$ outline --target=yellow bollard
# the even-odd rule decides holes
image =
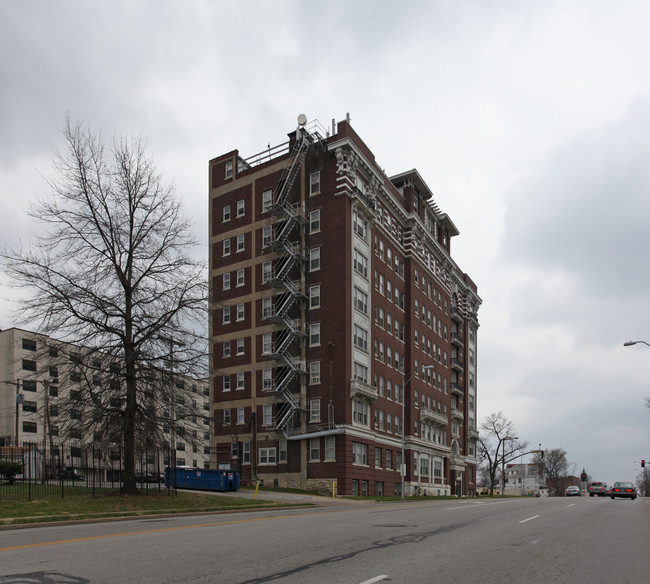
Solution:
[[[256,487],[254,496],[254,500],[256,500],[259,487],[260,483],[259,479],[256,484]]]
[[[336,496],[336,481],[335,479],[332,483],[332,498],[335,498]]]

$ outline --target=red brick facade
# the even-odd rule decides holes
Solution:
[[[289,134],[289,143],[244,161],[235,150],[210,161],[210,252],[212,381],[215,464],[240,469],[243,483],[261,480],[266,484],[330,490],[334,481],[339,494],[397,494],[401,489],[402,413],[404,409],[406,493],[473,495],[476,477],[476,355],[479,299],[476,286],[451,258],[451,238],[459,234],[449,217],[438,209],[427,186],[415,170],[388,178],[376,163],[374,156],[345,120],[330,135],[312,125]],[[405,382],[404,403],[399,399]]]

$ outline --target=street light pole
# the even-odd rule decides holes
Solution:
[[[408,380],[403,381],[401,395],[401,411],[402,415],[401,426],[401,463],[400,467],[401,481],[401,500],[404,501],[405,497],[405,472],[406,468],[405,455],[405,387],[413,378],[418,373],[417,370]],[[432,369],[434,365],[429,365],[427,366],[422,366],[422,372]]]

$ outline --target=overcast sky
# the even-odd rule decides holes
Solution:
[[[624,340],[650,340],[650,34],[650,3],[644,1],[440,1],[382,2],[378,0],[169,1],[0,0],[0,225],[3,242],[15,243],[35,228],[24,216],[24,203],[46,192],[43,176],[51,175],[51,149],[61,143],[66,114],[102,132],[106,138],[125,133],[145,136],[159,169],[177,188],[203,242],[207,241],[207,160],[236,148],[246,157],[285,140],[301,112],[327,126],[347,115],[389,176],[416,167],[461,233],[451,241],[453,257],[477,284],[484,303],[479,312],[479,420],[501,410],[531,447],[564,448],[575,470],[609,482],[634,479],[641,458],[650,459],[650,414],[643,405],[650,392],[650,346],[623,347]],[[0,304],[0,329],[15,325],[6,300]]]

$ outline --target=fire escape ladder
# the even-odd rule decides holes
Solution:
[[[275,393],[286,401],[278,403],[274,426],[286,435],[299,419],[296,414],[304,409],[299,402],[301,396],[291,391],[294,386],[293,382],[297,377],[306,374],[304,362],[292,354],[305,338],[304,326],[295,316],[305,298],[304,285],[291,279],[293,269],[303,265],[307,260],[301,241],[302,226],[305,222],[304,209],[298,204],[289,202],[289,195],[300,172],[307,153],[315,138],[302,127],[297,130],[297,139],[292,151],[290,162],[283,172],[276,186],[276,197],[272,207],[277,222],[273,231],[272,247],[278,255],[274,262],[271,284],[278,289],[274,306],[274,314],[271,320],[282,327],[276,334],[273,352],[270,356],[277,361],[273,386]]]

